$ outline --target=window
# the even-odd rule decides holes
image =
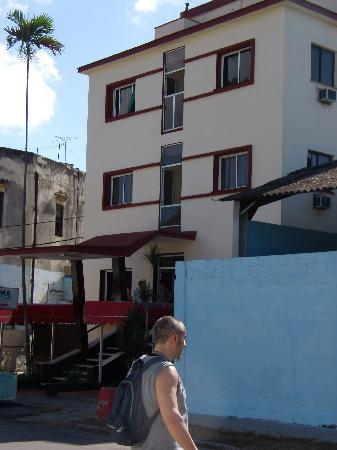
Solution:
[[[162,148],[161,171],[161,187],[160,210],[160,227],[180,225],[181,221],[181,197],[182,175],[182,144],[174,144]]]
[[[133,174],[124,175],[111,178],[111,194],[110,205],[118,205],[132,203]]]
[[[158,301],[162,303],[173,303],[174,299],[174,291],[175,269],[175,263],[178,261],[184,261],[184,254],[177,254],[173,255],[171,254],[169,255],[159,255],[158,262]]]
[[[115,89],[113,93],[113,117],[116,117],[135,112],[135,83]]]
[[[237,190],[251,186],[251,178],[252,150],[251,146],[241,147],[217,152],[214,157],[214,165],[213,192],[215,193],[219,192]]]
[[[332,161],[332,156],[327,154],[315,151],[310,150],[308,151],[307,160],[307,167],[315,167],[328,163]]]
[[[3,226],[3,217],[4,201],[4,192],[1,192],[0,190],[0,228],[4,227]]]
[[[322,48],[316,45],[312,44],[311,49],[311,80],[321,83],[328,86],[334,86],[335,84],[334,77],[335,79],[335,54],[333,51]]]
[[[56,208],[55,227],[55,235],[58,236],[62,237],[63,235],[63,230],[64,210],[64,205],[60,203],[56,203]]]
[[[183,127],[183,112],[184,90],[184,80],[185,70],[184,68],[185,48],[180,48],[164,54],[164,80],[163,119],[163,130],[167,131]]]
[[[101,301],[110,301],[115,300],[116,294],[117,292],[115,287],[114,278],[114,274],[111,268],[106,270],[100,270],[100,295],[99,297]],[[131,299],[132,275],[132,269],[126,269],[126,274],[127,294],[130,301]]]
[[[217,88],[224,88],[239,87],[239,86],[253,83],[254,79],[254,40],[251,40],[229,47],[218,54],[218,58],[217,63],[218,67]]]

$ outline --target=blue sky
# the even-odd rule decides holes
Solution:
[[[85,170],[88,76],[77,74],[77,67],[153,39],[155,26],[176,18],[185,7],[185,0],[99,0],[95,2],[87,0],[0,0],[0,146],[20,149],[24,149],[24,112],[25,66],[17,57],[17,50],[6,51],[4,27],[9,24],[6,15],[10,9],[18,8],[31,15],[45,12],[54,19],[55,29],[54,36],[65,45],[64,54],[54,57],[43,52],[38,54],[31,71],[30,121],[29,150],[35,152],[38,147],[40,154],[57,160],[59,151],[55,136],[70,137],[67,147],[67,162]],[[198,0],[190,0],[190,8],[206,2]],[[64,161],[64,152],[61,148],[60,161]]]

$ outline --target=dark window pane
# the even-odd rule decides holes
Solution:
[[[168,72],[179,69],[184,67],[185,49],[181,48],[176,50],[165,53],[165,72]]]
[[[175,96],[175,102],[174,121],[174,128],[182,127],[183,125],[183,112],[184,102],[183,104],[184,98],[184,94],[179,94]]]
[[[58,236],[63,236],[63,221],[64,211],[64,207],[62,204],[56,203],[56,208],[55,227],[55,235]]]
[[[163,168],[163,188],[162,205],[166,205],[179,204],[181,201],[182,172],[180,165],[176,166],[167,167]]]
[[[124,178],[124,203],[131,203],[132,201],[132,195],[133,179],[133,175],[131,174],[126,176],[122,178]]]
[[[334,84],[334,53],[330,51],[323,49],[321,49],[321,80],[320,80],[322,84],[333,86]]]
[[[184,76],[185,70],[180,70],[182,71],[175,72],[165,76],[166,82],[166,88],[165,86],[166,95],[169,95],[182,92],[184,91]]]
[[[115,114],[113,115],[118,116],[119,114],[119,108],[120,96],[120,92],[121,91],[117,90],[115,92]]]
[[[311,50],[311,79],[314,81],[320,81],[320,48],[316,46],[312,45]]]
[[[223,189],[232,189],[236,187],[236,156],[231,157],[221,158],[221,177],[220,188]]]
[[[122,202],[123,190],[123,185],[121,181],[121,177],[116,177],[114,178],[113,179],[112,199],[112,204],[114,205],[119,204]]]
[[[331,161],[332,159],[330,155],[318,154],[317,157],[317,165],[320,165],[325,164]]]
[[[225,56],[223,60],[223,85],[224,87],[230,85],[239,83],[238,82],[238,54],[234,54],[229,56]]]
[[[175,263],[178,261],[184,261],[184,256],[182,255],[165,255],[161,256],[160,254],[159,259],[159,267],[171,268],[175,268]]]
[[[164,99],[164,130],[169,130],[173,128],[173,102],[174,97],[169,97]]]
[[[332,156],[327,154],[322,153],[309,150],[308,152],[307,161],[307,167],[316,167],[320,165],[325,164],[332,161]]]
[[[123,115],[135,111],[135,85],[131,85],[124,88],[116,89],[115,94],[115,116]]]
[[[251,50],[249,49],[244,51],[240,52],[240,68],[239,70],[240,74],[239,81],[241,82],[248,81],[250,80],[251,68]]]
[[[0,192],[0,228],[3,227],[3,206],[4,196],[4,192]]]
[[[161,218],[160,225],[163,226],[167,226],[180,225],[181,221],[181,207],[180,205],[178,206],[166,207],[162,207],[161,210]]]
[[[162,166],[177,164],[181,163],[182,159],[182,144],[175,144],[163,148],[162,153]]]
[[[244,187],[248,185],[248,154],[237,155],[237,186],[235,187]]]

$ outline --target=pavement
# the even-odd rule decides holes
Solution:
[[[104,420],[96,418],[96,407],[98,395],[98,391],[92,391],[60,393],[54,397],[48,397],[43,390],[23,390],[18,392],[15,402],[0,402],[0,448],[6,434],[6,424],[14,429],[22,430],[30,430],[29,437],[35,429],[35,433],[31,449],[40,448],[36,443],[40,432],[42,440],[44,431],[49,433],[48,448],[68,448],[76,444],[71,441],[77,436],[77,445],[98,449],[107,448],[125,450],[130,448],[112,444],[110,440],[109,431]],[[323,442],[337,443],[337,428],[333,426],[324,428],[293,424],[229,417],[222,418],[209,416],[190,415],[191,432],[197,442],[199,450],[213,449],[218,450],[238,450],[237,448],[227,444],[221,438],[221,432],[225,431],[240,432],[244,433],[252,431],[259,435],[266,435],[278,437],[292,437],[302,439],[313,439]],[[4,449],[15,448],[30,448],[26,441],[21,440],[16,447],[9,439]]]

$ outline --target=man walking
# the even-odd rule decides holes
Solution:
[[[185,340],[186,332],[184,324],[170,316],[166,316],[158,319],[154,326],[155,347],[152,355],[159,355],[163,357],[157,363],[153,363],[143,374],[142,383],[142,396],[147,416],[152,417],[160,410],[152,425],[149,433],[141,448],[145,450],[198,450],[188,430],[188,420],[186,404],[186,394],[181,380],[176,369],[173,364],[174,358],[179,360],[186,344]],[[150,355],[145,358],[155,358]]]

